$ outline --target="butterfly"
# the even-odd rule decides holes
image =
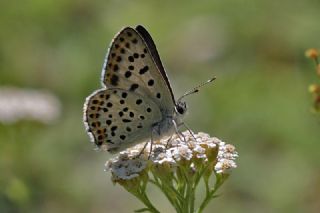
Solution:
[[[87,132],[91,139],[98,147],[113,153],[119,152],[138,143],[159,139],[173,134],[181,123],[187,109],[186,103],[180,100],[176,101],[168,78],[165,70],[161,62],[156,46],[147,30],[142,26],[139,25],[134,28],[130,27],[126,27],[117,34],[112,41],[107,54],[103,67],[101,79],[103,88],[95,91],[91,95],[87,97],[84,106],[84,121]]]

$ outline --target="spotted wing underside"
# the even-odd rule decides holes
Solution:
[[[174,109],[174,99],[170,85],[153,42],[150,35],[141,30],[142,26],[138,26],[137,30],[129,27],[125,28],[117,34],[113,40],[109,49],[103,69],[102,78],[103,84],[108,88],[120,88],[126,90],[133,91],[141,95],[146,96],[153,100],[162,110],[172,112]]]
[[[95,92],[90,96],[86,100],[84,111],[84,123],[85,121],[87,131],[91,137],[91,139],[99,148],[103,148],[112,153],[118,152],[137,143],[145,141],[150,138],[152,124],[161,120],[162,116],[158,106],[153,102],[138,94],[137,93],[121,89],[102,89]]]

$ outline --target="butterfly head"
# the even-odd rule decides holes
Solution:
[[[179,100],[176,105],[175,110],[176,108],[176,112],[179,117],[182,117],[186,114],[187,108],[186,102]]]

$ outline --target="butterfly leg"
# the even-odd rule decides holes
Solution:
[[[176,120],[172,120],[175,130],[177,135],[179,136],[180,140],[182,140],[186,142],[186,139],[182,132],[178,129],[178,126],[176,122],[174,121]],[[182,139],[181,137],[182,135]]]
[[[150,151],[149,149],[148,160],[149,160],[151,156],[153,144],[154,140],[153,142],[153,133],[154,129],[152,129],[150,137]],[[149,142],[149,141],[146,141],[144,146],[140,152],[138,156],[140,156],[144,151],[146,147]]]
[[[196,137],[194,135],[192,131],[186,124],[186,123],[183,122],[179,125],[183,125],[189,132],[196,142]]]
[[[152,129],[150,139],[151,139],[150,142],[150,148],[149,152],[148,159],[149,160],[151,156],[153,145],[153,141],[154,143],[153,138],[153,130],[155,129]]]
[[[170,142],[173,136],[172,134],[168,139],[166,143],[165,149],[167,150],[168,146],[169,146],[169,142]]]
[[[138,157],[140,157],[144,151],[146,147],[149,142],[148,140],[146,143],[145,141],[144,147],[143,147],[138,155]]]

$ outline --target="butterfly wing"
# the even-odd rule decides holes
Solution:
[[[175,102],[169,82],[161,62],[155,46],[150,36],[142,26],[139,26],[135,29],[128,27],[125,28],[118,33],[113,40],[109,49],[103,69],[102,76],[102,83],[108,88],[119,88],[135,92],[143,96],[146,96],[154,101],[162,111],[171,114],[173,113]]]
[[[165,70],[163,66],[155,44],[151,36],[148,32],[143,26],[139,25],[136,28],[136,29],[142,37],[145,42],[152,57],[164,80],[165,80],[169,90],[170,91],[173,102],[176,103],[175,98],[174,100],[174,95],[172,91],[171,85],[168,78]]]
[[[91,139],[100,149],[100,147],[112,153],[118,152],[137,143],[145,141],[150,138],[152,125],[162,119],[162,115],[158,106],[151,100],[144,97],[137,93],[131,91],[114,88],[112,89],[102,89],[95,92],[86,99],[84,110],[84,120],[87,131],[91,137]]]

